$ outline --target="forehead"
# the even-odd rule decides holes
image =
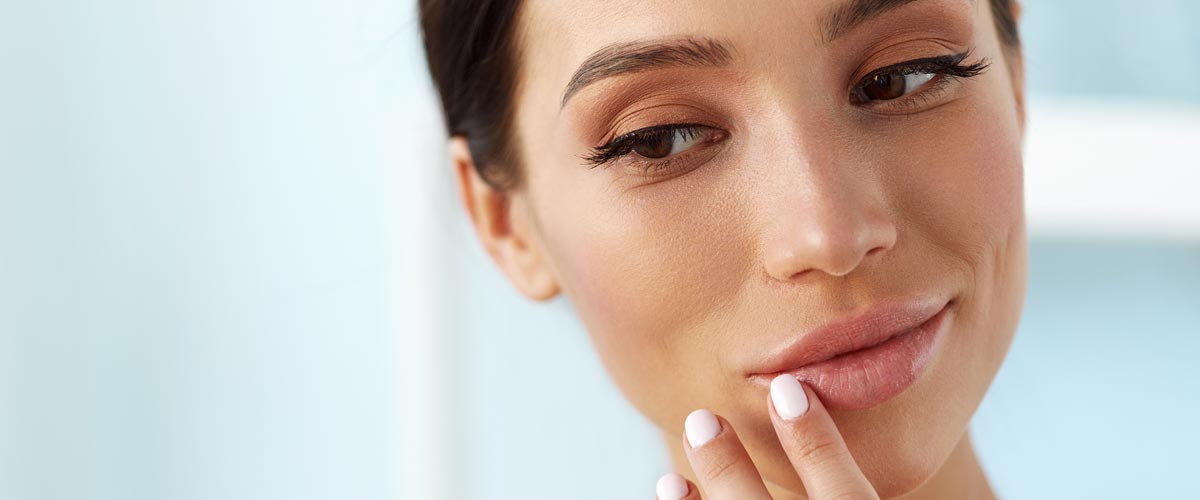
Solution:
[[[579,44],[609,39],[622,40],[632,36],[651,36],[671,33],[703,31],[713,33],[724,31],[760,35],[785,33],[792,36],[811,35],[814,39],[827,38],[840,27],[852,26],[854,19],[875,11],[885,11],[915,3],[959,10],[971,9],[987,1],[973,0],[752,0],[744,2],[731,2],[727,0],[524,0],[521,4],[523,34],[533,42],[540,40],[552,42],[555,48],[563,51],[580,50]]]
[[[787,19],[793,30],[807,30],[805,21],[816,13],[845,0],[810,0],[800,1],[754,0],[747,2],[731,2],[724,0],[528,0],[521,6],[527,34],[557,42],[599,41],[609,39],[623,40],[631,36],[649,36],[686,31],[737,29],[762,20],[764,11],[769,11],[770,17]],[[558,46],[563,49],[571,49],[576,47]]]
[[[556,68],[569,73],[595,51],[607,45],[635,40],[659,38],[668,35],[701,35],[732,40],[749,29],[762,30],[764,26],[755,26],[764,17],[753,10],[767,8],[768,3],[760,0],[749,2],[730,2],[726,0],[666,0],[648,1],[618,0],[527,0],[522,7],[520,27],[522,58],[538,68]],[[777,18],[785,18],[793,39],[799,33],[810,33],[816,36],[816,23],[810,18],[835,0],[812,0],[800,2],[769,2]]]
[[[782,53],[797,64],[809,63],[816,51],[828,48],[831,34],[839,24],[843,27],[866,6],[886,6],[881,17],[917,12],[924,16],[937,13],[947,17],[970,18],[976,14],[978,0],[755,0],[744,2],[722,0],[526,0],[522,5],[517,35],[522,69],[520,79],[525,93],[548,98],[537,101],[555,102],[581,64],[598,51],[613,45],[674,36],[698,36],[726,41],[737,55],[739,64],[770,67],[789,63],[775,59]],[[527,101],[522,105],[535,105]]]

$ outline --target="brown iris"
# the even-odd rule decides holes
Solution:
[[[862,89],[863,94],[871,100],[889,100],[898,98],[903,96],[905,92],[905,80],[904,75],[893,73],[876,75]]]
[[[654,137],[649,138],[644,142],[636,145],[632,148],[634,152],[644,157],[654,159],[662,158],[668,156],[672,149],[674,142],[675,135],[674,131],[668,131],[671,133],[663,134],[658,134]]]

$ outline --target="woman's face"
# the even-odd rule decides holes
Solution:
[[[799,493],[803,490],[775,436],[766,408],[767,388],[749,375],[768,355],[822,325],[889,303],[931,299],[950,304],[931,361],[909,388],[870,407],[831,412],[860,467],[884,497],[910,492],[933,475],[959,441],[1009,347],[1024,300],[1026,260],[1021,149],[1022,125],[1019,62],[1004,53],[986,0],[870,1],[854,7],[849,0],[729,2],[701,1],[525,0],[519,23],[520,68],[515,121],[525,183],[511,195],[548,273],[572,303],[611,375],[631,402],[678,443],[685,416],[695,408],[708,408],[731,421],[767,481]],[[698,126],[642,136],[642,143],[595,150],[628,132],[674,123]],[[868,79],[875,70],[920,59],[927,62]],[[992,64],[976,76],[961,68],[985,60]],[[599,167],[585,159],[606,152],[613,158]]]

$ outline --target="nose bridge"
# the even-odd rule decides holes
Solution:
[[[764,231],[762,236],[764,267],[767,273],[779,280],[790,280],[813,271],[835,276],[845,276],[861,265],[866,259],[894,247],[898,231],[888,208],[887,192],[881,174],[865,159],[862,151],[851,144],[853,135],[840,131],[827,120],[801,113],[780,113],[789,122],[780,129],[789,132],[773,137],[767,177],[772,187],[763,199]]]

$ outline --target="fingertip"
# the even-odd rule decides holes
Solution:
[[[785,421],[795,420],[808,412],[810,407],[810,393],[797,378],[789,374],[781,374],[773,379],[770,384],[770,404],[776,414]]]
[[[660,477],[656,484],[656,498],[659,500],[682,500],[689,496],[691,489],[688,481],[679,474],[673,472],[664,475]]]
[[[774,413],[772,417],[781,445],[812,498],[878,498],[871,484],[858,466],[839,430],[812,386],[788,376],[789,380],[772,381],[770,404]],[[861,494],[856,496],[847,496],[847,492]]]
[[[706,410],[697,410],[685,425],[685,433],[681,437],[686,456],[697,481],[691,487],[687,500],[699,500],[702,487],[706,496],[713,498],[764,499],[770,498],[759,473],[740,440],[733,426],[727,419]],[[695,446],[689,441],[689,437],[704,437],[705,441]]]
[[[715,414],[706,409],[697,409],[689,414],[685,420],[685,435],[689,445],[692,448],[697,448],[703,445],[719,435],[722,429],[722,425]]]

